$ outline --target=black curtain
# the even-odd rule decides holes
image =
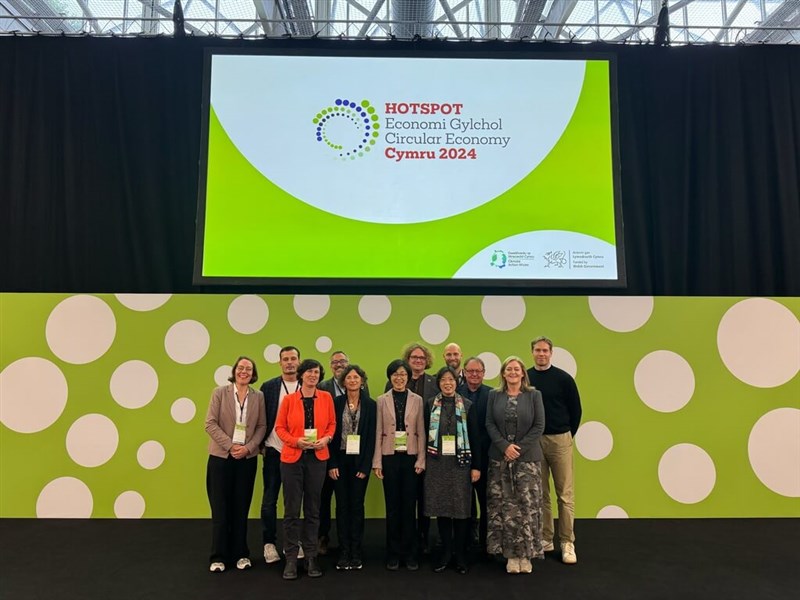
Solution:
[[[192,285],[200,132],[204,47],[309,46],[323,51],[345,45],[353,49],[385,48],[388,42],[288,41],[225,41],[209,39],[133,39],[0,37],[0,282],[2,291],[53,292],[163,292],[232,291],[236,288],[200,288]],[[790,46],[653,48],[645,47],[464,43],[457,46],[465,52],[611,53],[618,55],[619,140],[628,288],[611,294],[800,296],[800,48]],[[410,55],[422,46],[396,44]],[[251,229],[267,231],[268,223],[247,223]],[[530,290],[534,293],[558,293],[564,290]]]

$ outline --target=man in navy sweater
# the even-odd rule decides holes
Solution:
[[[573,439],[578,429],[582,413],[579,393],[573,377],[563,370],[551,364],[553,345],[551,340],[540,336],[531,343],[534,365],[527,373],[531,384],[542,393],[545,412],[545,428],[540,440],[544,456],[541,467],[543,496],[543,545],[545,551],[554,551],[554,525],[551,505],[549,479],[552,474],[558,504],[558,530],[562,561],[567,564],[575,564],[577,560],[574,544],[574,489],[573,466]]]

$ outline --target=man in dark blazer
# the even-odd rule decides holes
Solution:
[[[464,365],[465,383],[458,388],[458,393],[472,402],[477,414],[479,424],[481,456],[481,475],[479,480],[472,485],[475,491],[472,501],[473,541],[479,543],[481,551],[485,553],[486,545],[487,523],[488,512],[487,505],[487,491],[486,487],[488,467],[488,454],[491,443],[486,426],[486,417],[489,393],[492,389],[483,383],[485,372],[485,365],[482,359],[475,357],[469,357]],[[477,518],[477,504],[480,504],[480,519]]]
[[[296,377],[300,358],[300,352],[295,346],[284,346],[279,353],[281,375],[265,382],[261,387],[261,391],[264,395],[267,428],[263,448],[263,494],[261,508],[262,540],[264,547],[264,557],[267,564],[278,562],[280,558],[277,548],[277,501],[281,486],[280,455],[283,444],[275,432],[274,428],[279,406],[285,396],[295,392],[300,387]]]

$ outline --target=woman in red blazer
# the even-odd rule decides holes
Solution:
[[[280,467],[284,500],[284,534],[286,562],[283,579],[297,579],[297,558],[300,541],[305,551],[307,575],[318,578],[322,575],[317,556],[317,546],[321,492],[326,475],[329,456],[329,445],[335,432],[336,425],[334,404],[330,393],[317,389],[317,385],[324,377],[324,369],[318,361],[306,358],[299,366],[297,372],[300,390],[285,397],[279,408],[274,430],[283,442]],[[302,506],[304,519],[299,518]]]

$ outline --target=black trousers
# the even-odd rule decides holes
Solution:
[[[263,486],[263,493],[261,507],[262,544],[277,544],[277,503],[281,485],[280,458],[280,452],[271,447],[267,447],[263,460],[262,474]]]
[[[318,552],[319,513],[321,492],[328,462],[317,459],[314,451],[304,451],[298,461],[294,463],[281,462],[280,467],[283,487],[284,507],[284,517],[283,522],[286,560],[296,560],[299,549],[299,543],[302,542],[306,558],[316,557]],[[300,519],[301,509],[305,518]]]
[[[323,485],[321,493],[320,516],[319,533],[319,537],[329,537],[331,526],[331,506],[335,485],[333,480],[326,476]]]
[[[382,457],[384,480],[383,478],[386,514],[387,550],[388,558],[403,558],[408,559],[416,557],[416,547],[415,507],[418,491],[419,477],[415,472],[414,467],[416,456],[403,453],[397,453],[392,455],[386,455]]]
[[[439,534],[442,544],[442,554],[440,562],[447,564],[454,555],[458,565],[467,566],[466,554],[467,556],[467,535],[469,528],[470,519],[458,519],[441,517],[437,517],[437,522]]]
[[[479,519],[479,537],[480,549],[485,552],[486,548],[487,525],[488,521],[487,492],[487,481],[488,469],[483,469],[479,480],[473,484],[474,492],[472,499],[472,509],[471,513],[474,519]],[[480,514],[478,517],[477,505],[480,505]]]
[[[257,466],[257,458],[236,459],[232,457],[222,458],[210,455],[208,459],[206,485],[212,516],[212,542],[210,562],[231,562],[240,558],[249,558],[249,550],[247,544],[247,519],[252,498]]]
[[[360,459],[358,455],[348,455],[343,451],[339,450],[338,463],[339,477],[335,482],[337,530],[340,550],[343,556],[362,557],[362,544],[364,532],[365,512],[364,504],[370,473],[363,479],[356,477],[358,470],[356,466]]]

